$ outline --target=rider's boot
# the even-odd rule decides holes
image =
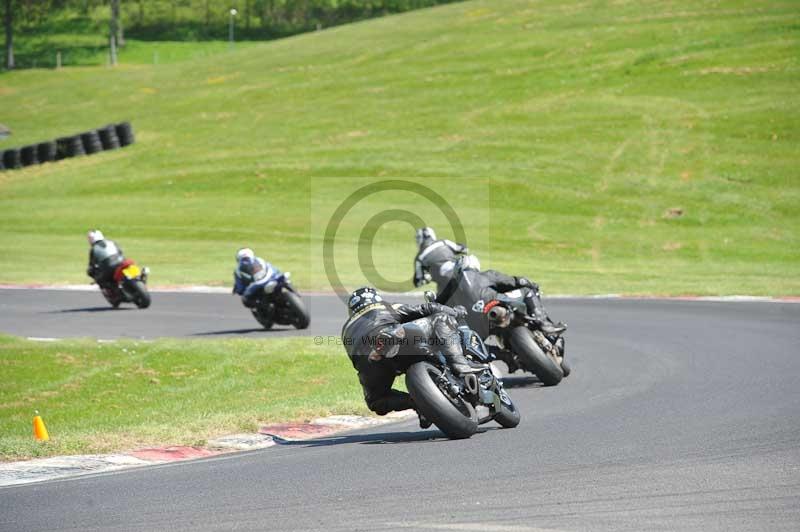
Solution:
[[[478,373],[486,370],[488,366],[484,364],[480,364],[469,360],[462,354],[451,354],[445,353],[445,357],[448,361],[449,366],[451,367],[456,374],[461,375],[472,373]]]
[[[527,308],[528,314],[534,318],[542,332],[548,335],[557,335],[562,333],[567,329],[567,325],[560,322],[554,323],[545,312],[538,290],[530,289],[526,295],[524,300]]]
[[[443,314],[439,314],[434,317],[432,321],[434,335],[442,345],[442,352],[447,360],[448,364],[456,374],[460,375],[480,372],[487,369],[487,365],[474,363],[465,357],[461,345],[461,337],[457,330],[458,324],[455,317]]]

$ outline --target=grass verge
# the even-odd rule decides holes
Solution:
[[[331,414],[367,414],[355,373],[342,348],[314,346],[312,339],[277,339],[266,342],[246,340],[203,341],[167,340],[153,342],[127,341],[100,343],[93,340],[60,341],[56,343],[42,343],[0,335],[0,461],[46,456],[116,451],[160,444],[201,445],[210,437],[239,432],[254,432],[262,422],[306,419]],[[52,437],[50,443],[35,442],[32,436],[32,417],[38,408]]]

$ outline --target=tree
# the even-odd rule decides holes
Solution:
[[[5,0],[5,15],[4,20],[5,24],[5,35],[6,39],[5,43],[6,57],[6,68],[10,70],[15,67],[13,49],[13,23],[12,4],[12,0]]]
[[[117,45],[121,47],[125,45],[123,30],[120,18],[120,0],[111,0],[110,5],[111,9],[110,32],[110,36],[114,38]]]

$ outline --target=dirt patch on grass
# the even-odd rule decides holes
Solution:
[[[674,219],[681,218],[685,213],[684,209],[679,207],[674,207],[668,209],[664,212],[663,217],[667,219]]]

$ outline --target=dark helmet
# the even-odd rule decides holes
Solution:
[[[421,249],[436,240],[436,234],[433,228],[429,227],[423,227],[416,230],[415,237],[417,245]]]
[[[350,317],[369,305],[383,301],[383,299],[373,287],[367,287],[362,287],[352,292],[348,300],[348,313]]]

